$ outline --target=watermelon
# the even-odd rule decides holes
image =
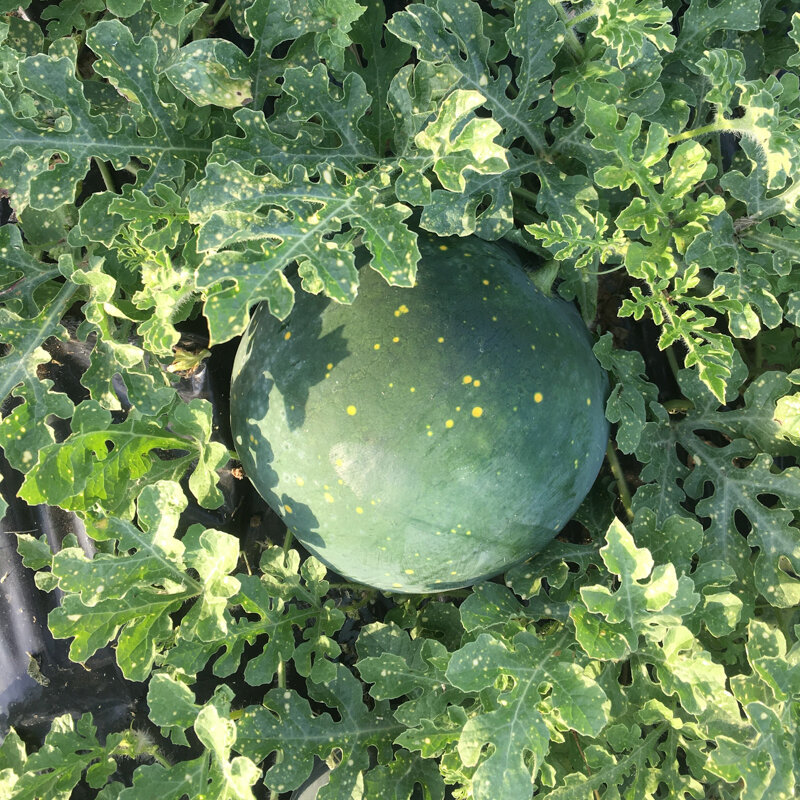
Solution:
[[[491,577],[536,553],[561,531],[591,487],[603,461],[609,431],[604,412],[608,378],[593,355],[591,338],[574,305],[539,292],[515,251],[474,237],[447,240],[421,233],[418,274],[414,288],[391,286],[369,266],[360,267],[358,296],[350,306],[298,290],[293,310],[283,322],[271,315],[266,303],[256,309],[236,353],[231,388],[231,421],[235,447],[245,471],[257,490],[309,551],[343,577],[386,591],[405,593],[440,592]]]

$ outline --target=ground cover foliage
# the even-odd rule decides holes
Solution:
[[[64,593],[48,624],[80,663],[111,642],[125,677],[148,682],[149,720],[188,757],[175,761],[137,727],[99,738],[92,717],[59,717],[38,751],[11,731],[0,748],[0,795],[15,799],[68,797],[80,781],[104,799],[285,797],[307,777],[316,757],[335,767],[319,798],[457,798],[480,800],[702,798],[772,800],[795,797],[800,776],[800,563],[798,446],[800,442],[800,231],[800,5],[794,0],[631,0],[587,2],[436,0],[393,5],[371,0],[236,0],[208,4],[175,0],[69,0],[46,4],[0,1],[0,182],[16,218],[0,230],[0,443],[9,462],[24,475],[20,497],[77,512],[98,548],[92,559],[72,540],[55,554],[36,534],[19,534],[19,549],[41,588]],[[576,301],[596,335],[595,353],[613,380],[606,414],[614,424],[607,466],[564,537],[501,579],[440,597],[398,597],[378,621],[364,622],[375,592],[330,584],[323,565],[289,545],[267,544],[259,564],[245,564],[234,534],[179,522],[189,500],[213,510],[223,501],[216,479],[232,454],[212,436],[212,405],[179,398],[175,375],[193,364],[177,347],[183,321],[206,318],[211,348],[240,335],[257,300],[283,318],[294,303],[286,272],[296,264],[305,289],[348,303],[358,290],[353,250],[366,247],[370,265],[394,284],[411,285],[417,261],[416,225],[442,235],[506,238],[528,251],[538,285]],[[92,346],[77,405],[44,375],[49,343],[71,336]],[[219,679],[213,695],[198,697],[195,679],[203,670]],[[69,331],[63,319],[77,307],[83,322]],[[246,702],[234,687],[244,682],[260,700]],[[355,644],[341,634],[356,622]]]

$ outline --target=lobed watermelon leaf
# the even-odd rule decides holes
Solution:
[[[292,793],[321,764],[331,771],[319,798],[527,798],[794,797],[800,786],[797,721],[800,545],[798,475],[800,136],[800,16],[791,4],[737,0],[583,2],[435,0],[390,5],[374,0],[256,0],[208,4],[174,0],[0,1],[0,391],[0,445],[4,459],[0,516],[16,526],[23,501],[73,512],[93,542],[84,550],[69,536],[55,554],[41,531],[14,534],[24,567],[36,570],[36,586],[61,597],[48,622],[79,662],[110,646],[125,677],[148,682],[149,735],[141,718],[128,730],[107,732],[100,716],[54,714],[51,731],[37,747],[25,726],[9,729],[0,745],[0,796],[13,800],[70,797],[82,784],[103,800],[246,798]],[[182,399],[203,378],[202,357],[242,332],[257,302],[285,320],[301,291],[352,302],[363,266],[404,287],[416,281],[418,231],[509,242],[525,255],[536,286],[578,304],[612,384],[605,408],[616,443],[593,490],[552,545],[496,580],[438,595],[390,596],[342,581],[289,543],[255,549],[230,534],[252,520],[218,481],[230,455],[218,415],[207,401]],[[187,518],[189,494],[221,521],[210,529]],[[20,682],[55,681],[37,653]],[[77,379],[63,386],[64,365],[75,363]],[[185,334],[199,339],[187,358]]]

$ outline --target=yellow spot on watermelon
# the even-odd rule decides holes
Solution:
[[[483,409],[479,406],[477,406],[472,409],[472,416],[476,418],[481,417],[483,413]]]
[[[348,415],[353,416],[357,413],[357,410],[355,405],[349,405],[346,410]]]
[[[534,400],[537,404],[538,403],[542,402],[543,398],[543,396],[541,392],[536,392],[534,395]]]

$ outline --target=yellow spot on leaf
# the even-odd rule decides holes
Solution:
[[[285,335],[284,333],[284,338],[285,340],[289,340],[291,337],[291,331],[286,331]]]
[[[477,406],[472,409],[472,416],[476,418],[481,417],[483,413],[483,409],[479,406]]]
[[[355,405],[349,405],[346,410],[348,415],[353,416],[357,413],[357,410]]]
[[[446,419],[445,426],[447,428],[451,428],[454,426],[454,422],[452,419],[448,419],[447,421]]]
[[[543,396],[541,392],[536,392],[534,395],[534,400],[537,404],[538,403],[542,402],[543,398]]]
[[[462,382],[465,384],[470,384],[473,380],[471,375],[466,375],[462,378]]]

